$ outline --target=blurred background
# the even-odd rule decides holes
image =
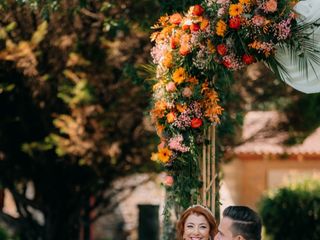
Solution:
[[[150,160],[151,152],[155,150],[159,141],[149,119],[151,92],[148,76],[140,67],[151,62],[149,51],[152,46],[149,38],[152,26],[162,14],[185,11],[189,6],[202,1],[174,0],[116,0],[108,1],[62,0],[58,1],[24,0],[0,0],[0,219],[0,240],[16,239],[25,240],[154,240],[163,239],[167,229],[162,226],[162,212],[165,196],[166,175],[160,165]],[[264,239],[320,239],[320,94],[302,94],[277,79],[261,62],[234,74],[234,81],[225,84],[221,98],[221,103],[225,110],[217,135],[219,170],[219,178],[221,211],[227,206],[233,204],[247,205],[258,211],[263,219],[265,228]]]

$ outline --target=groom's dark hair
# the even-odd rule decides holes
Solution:
[[[262,225],[261,220],[257,213],[248,207],[244,206],[228,206],[223,212],[223,217],[227,217],[231,219],[232,221],[231,231],[234,237],[235,236],[240,235],[246,239],[247,240],[261,240],[261,231]]]

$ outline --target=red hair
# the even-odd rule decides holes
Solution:
[[[204,216],[207,221],[208,221],[210,230],[209,231],[209,236],[213,239],[217,232],[217,225],[214,217],[210,210],[202,206],[198,205],[190,207],[183,212],[177,224],[177,239],[179,240],[183,240],[184,228],[185,223],[187,218],[191,215],[193,214],[200,215]]]

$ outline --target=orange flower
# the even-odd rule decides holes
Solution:
[[[219,100],[217,92],[213,90],[210,91],[206,93],[207,102],[214,103],[216,104]]]
[[[161,137],[162,135],[163,129],[164,131],[165,126],[164,126],[160,124],[156,124],[156,129],[157,135]]]
[[[172,65],[172,55],[170,51],[167,51],[164,56],[163,63],[164,66],[168,68],[170,68]]]
[[[187,76],[186,72],[185,72],[184,68],[181,67],[176,70],[175,71],[173,74],[172,78],[175,83],[180,84],[185,81],[185,80]]]
[[[180,113],[184,112],[187,108],[188,107],[184,104],[176,104],[176,108]]]
[[[170,16],[170,23],[173,24],[178,25],[180,24],[182,20],[182,16],[178,13],[176,13]]]
[[[210,42],[212,41],[208,39],[207,42],[207,47],[210,53],[214,53],[215,52],[215,48],[212,42]]]
[[[191,49],[190,45],[186,44],[182,44],[179,50],[179,53],[183,56],[185,56],[190,53],[190,47]]]
[[[223,110],[223,108],[217,104],[219,100],[218,95],[216,91],[211,89],[208,89],[205,94],[205,99],[203,103],[204,104],[205,112],[205,116],[208,117],[211,122],[219,123],[220,122],[219,115],[221,115]]]
[[[273,12],[277,11],[277,1],[275,0],[270,0],[268,1],[264,4],[263,9],[268,12]]]
[[[172,152],[166,147],[167,148],[163,148],[159,149],[159,151],[157,155],[159,161],[161,161],[163,163],[167,163],[169,161],[172,154]]]
[[[249,5],[251,1],[252,0],[239,0],[239,3],[245,5]]]
[[[191,84],[195,85],[199,83],[198,79],[194,77],[189,77],[191,78],[188,78],[187,82],[191,83]]]
[[[229,8],[229,12],[230,16],[234,17],[237,16],[241,15],[243,11],[243,7],[242,4],[238,3],[239,4],[231,4]]]
[[[161,16],[159,20],[159,23],[163,26],[165,26],[167,23],[169,19],[168,15],[164,15],[166,16]]]
[[[218,36],[222,36],[223,37],[226,31],[227,27],[226,23],[222,20],[219,20],[216,26],[216,33]]]
[[[209,25],[209,20],[205,18],[201,21],[200,26],[200,28],[203,32]]]
[[[151,114],[153,118],[153,120],[156,120],[156,118],[160,118],[164,117],[164,114],[167,107],[167,104],[163,101],[157,101],[154,106],[155,107],[151,110]]]
[[[174,113],[175,112],[169,112],[166,116],[168,124],[169,123],[171,123],[175,121],[176,117]]]
[[[217,105],[215,106],[214,106],[205,110],[205,116],[208,117],[211,122],[215,122],[218,123],[220,122],[219,115],[221,115],[223,110],[224,110],[221,106]]]
[[[209,85],[207,81],[205,81],[201,86],[201,93],[204,93],[208,91],[209,89]]]

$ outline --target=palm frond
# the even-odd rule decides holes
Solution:
[[[273,58],[267,58],[269,59],[265,60],[265,64],[273,71],[277,78],[283,81],[285,81],[285,79],[291,78],[290,75],[287,70],[277,59],[272,57]]]
[[[310,23],[306,22],[301,23],[291,30],[298,36],[290,42],[279,45],[279,48],[282,48],[285,52],[289,54],[289,57],[292,64],[298,67],[299,71],[308,79],[308,75],[311,67],[313,72],[317,75],[315,68],[316,65],[320,65],[320,46],[318,37],[315,33],[316,29],[318,31],[320,24],[319,19],[314,22]],[[279,71],[278,72],[290,80],[291,78],[289,74],[283,75],[284,66],[280,67],[277,67]]]
[[[138,66],[139,75],[144,79],[148,81],[152,81],[157,79],[156,78],[157,65],[154,65],[156,64],[149,62],[151,63],[146,64],[142,64]]]

